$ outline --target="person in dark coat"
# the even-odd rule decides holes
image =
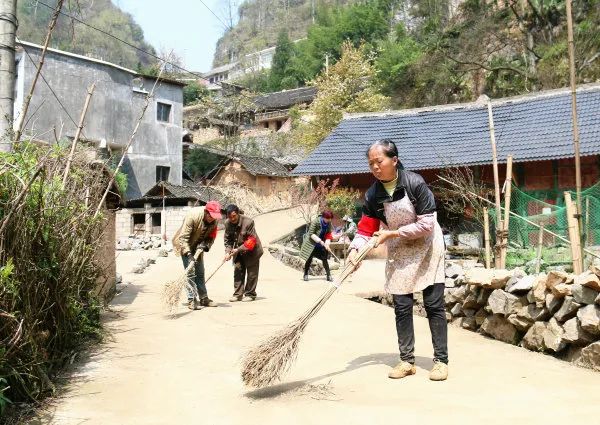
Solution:
[[[442,231],[437,219],[436,205],[433,193],[420,175],[403,169],[399,159],[396,145],[389,138],[373,143],[366,152],[370,169],[376,180],[366,192],[362,218],[358,224],[358,231],[349,248],[349,261],[353,264],[359,250],[374,236],[378,237],[376,245],[386,243],[388,257],[385,269],[385,292],[392,295],[394,304],[400,361],[387,375],[395,380],[416,374],[415,368],[413,312],[414,293],[422,292],[434,349],[434,365],[429,376],[432,381],[446,381],[448,374],[448,344],[447,325],[444,300],[445,280],[444,263],[445,249]],[[386,226],[380,229],[381,223]]]
[[[226,254],[224,260],[227,261],[233,258],[234,270],[234,292],[229,302],[243,301],[253,301],[257,298],[256,289],[258,280],[259,268],[259,260],[263,253],[261,242],[256,232],[254,220],[240,213],[237,205],[232,204],[226,207],[227,219],[224,226],[224,241]]]
[[[303,281],[308,281],[308,274],[313,258],[316,257],[322,261],[326,272],[326,277],[328,281],[333,281],[328,262],[328,255],[331,250],[329,246],[332,236],[332,228],[331,221],[333,217],[333,213],[326,209],[322,214],[312,221],[305,236],[300,252],[300,257],[305,261]]]

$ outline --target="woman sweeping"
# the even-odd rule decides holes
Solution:
[[[331,221],[333,217],[333,213],[328,210],[324,210],[320,216],[313,220],[309,226],[307,233],[300,250],[300,257],[305,261],[303,281],[308,281],[308,273],[314,256],[322,261],[326,272],[326,277],[328,281],[333,281],[328,262],[328,253],[330,250],[329,245],[332,238],[332,228]]]
[[[365,194],[365,203],[357,234],[350,246],[349,259],[353,260],[360,248],[374,235],[378,236],[377,244],[386,243],[388,254],[385,272],[386,276],[385,291],[393,296],[400,357],[400,362],[388,374],[389,378],[399,379],[416,373],[414,352],[413,293],[422,291],[434,349],[434,365],[429,375],[430,380],[439,381],[447,379],[448,372],[447,325],[444,304],[444,263],[445,249],[442,232],[437,220],[434,196],[420,175],[404,170],[399,160],[397,148],[391,140],[385,139],[372,144],[367,151],[369,167],[376,180]],[[383,222],[385,230],[378,230]]]

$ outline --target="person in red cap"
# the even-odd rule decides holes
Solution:
[[[226,254],[224,260],[227,261],[233,258],[234,270],[234,292],[229,302],[243,301],[254,301],[257,295],[256,290],[258,279],[260,258],[263,254],[263,250],[260,239],[257,234],[254,221],[249,217],[243,215],[238,206],[233,204],[227,206],[226,210],[227,220],[224,226],[224,242]]]
[[[326,272],[326,277],[328,281],[333,281],[328,262],[328,252],[332,252],[329,246],[332,238],[332,227],[331,222],[333,218],[333,213],[329,210],[324,210],[322,214],[313,220],[309,226],[300,251],[300,257],[305,261],[303,281],[308,281],[308,274],[312,261],[313,257],[320,259]]]
[[[194,264],[194,275],[190,279],[190,285],[195,284],[200,299],[199,304],[196,300],[192,291],[188,289],[188,307],[193,310],[200,306],[207,307],[215,307],[218,305],[208,298],[205,282],[203,256],[199,255],[196,260],[196,255],[197,250],[201,250],[205,252],[209,251],[217,235],[217,220],[222,218],[220,202],[215,201],[210,201],[203,207],[195,207],[188,212],[181,227],[174,236],[173,240],[174,252],[182,257],[183,265],[186,269],[192,261]]]

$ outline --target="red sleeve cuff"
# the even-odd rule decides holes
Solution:
[[[360,220],[358,224],[358,228],[357,233],[364,236],[371,237],[373,233],[379,230],[380,224],[380,220],[378,219],[363,215]]]
[[[331,240],[333,239],[332,232],[328,232],[327,234],[326,232],[324,239],[327,240]]]
[[[256,244],[256,238],[252,236],[250,236],[245,240],[243,244],[246,249],[250,251],[251,251],[255,248]]]
[[[215,228],[212,233],[208,236],[211,237],[209,238],[216,239],[217,235],[217,228]]]

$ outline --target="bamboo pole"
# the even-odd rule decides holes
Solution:
[[[69,172],[76,148],[78,142],[84,125],[84,122],[94,89],[95,89],[95,82],[88,89],[87,94],[82,112],[80,118],[76,132],[72,144],[70,152],[66,165],[64,173],[62,185],[63,189],[65,187]]]
[[[503,228],[501,210],[501,208],[499,178],[497,156],[497,150],[491,101],[488,99],[487,103],[489,123],[490,139],[492,150],[493,168],[495,195],[496,217],[496,241],[495,264],[496,268],[501,268],[501,262],[500,247],[502,242],[501,233]]]
[[[578,222],[579,230],[581,233],[581,215],[582,211],[581,188],[580,146],[577,113],[576,86],[575,59],[573,29],[571,0],[566,0],[567,27],[568,31],[568,48],[569,60],[572,113],[572,124],[574,148],[575,160],[576,186],[576,196],[577,214],[576,218]]]
[[[490,239],[489,234],[490,230],[489,221],[488,208],[484,207],[483,209],[484,217],[484,232],[485,254],[485,263],[486,269],[491,269],[491,258]]]
[[[504,187],[505,193],[504,197],[505,201],[505,206],[502,233],[501,258],[501,268],[506,268],[506,260],[508,244],[509,234],[510,204],[511,200],[512,184],[512,164],[513,158],[511,154],[507,158],[506,174]]]
[[[583,269],[581,261],[581,251],[579,229],[578,223],[576,219],[577,211],[576,207],[574,205],[569,192],[564,192],[568,226],[569,236],[571,247],[573,267],[573,271],[576,275],[582,273]]]
[[[538,237],[538,243],[536,257],[536,274],[540,273],[541,266],[542,252],[543,244],[544,222],[540,223],[540,227]]]
[[[464,194],[480,200],[489,204],[494,205],[494,203],[483,197],[473,192],[469,191],[465,192],[463,188],[457,184],[443,177],[438,176],[439,179],[461,190]],[[539,230],[540,225],[528,219],[517,214],[510,210],[510,215],[518,218],[529,224],[538,228]],[[553,236],[558,239],[570,245],[570,240],[545,228],[544,227],[543,231],[548,234]],[[588,249],[584,248],[583,251],[588,254],[596,258],[600,258],[600,255]]]

